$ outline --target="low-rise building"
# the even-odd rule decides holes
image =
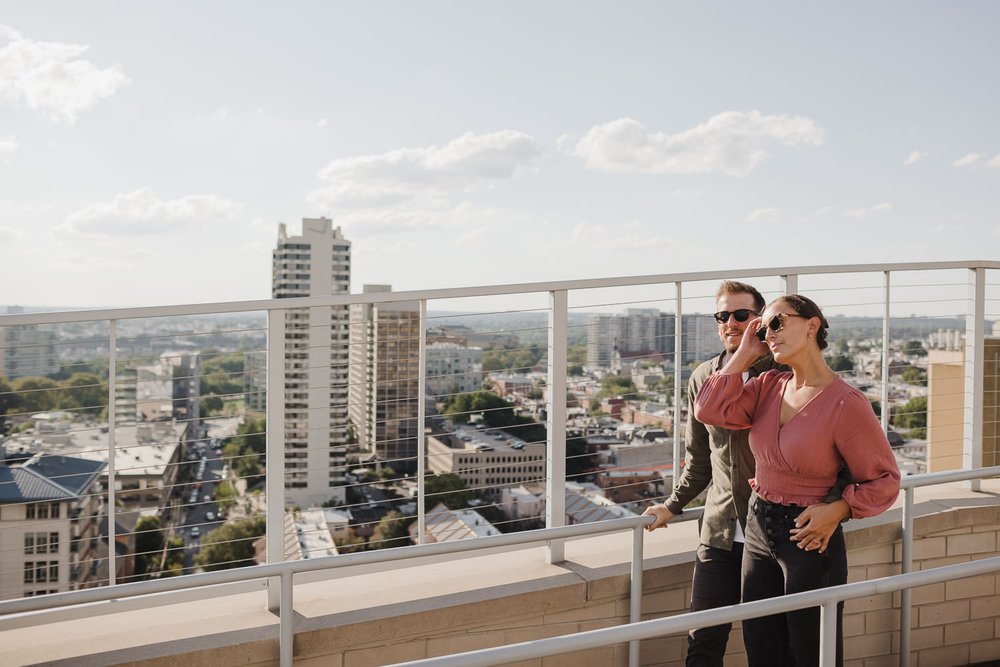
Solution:
[[[443,503],[439,503],[425,515],[425,544],[497,535],[501,532],[474,509],[450,510]],[[415,522],[409,528],[411,539],[414,543],[419,543],[418,527]]]
[[[433,433],[427,437],[427,467],[434,474],[456,474],[471,488],[480,489],[499,497],[502,488],[545,479],[545,444],[527,442],[498,431],[456,425],[453,432],[448,431]]]
[[[102,495],[96,490],[103,463],[74,457],[37,454],[25,462],[11,465],[0,462],[0,557],[0,599],[18,598],[77,589],[92,585],[98,577]]]

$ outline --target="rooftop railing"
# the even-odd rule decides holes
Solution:
[[[210,542],[191,535],[220,527],[210,489],[233,515],[265,511],[267,563],[325,553],[307,536],[323,537],[329,527],[301,528],[294,541],[286,531],[284,508],[324,493],[345,510],[384,504],[414,515],[417,542],[427,543],[429,501],[443,500],[498,517],[503,503],[500,490],[532,483],[546,487],[538,513],[495,521],[502,531],[542,524],[551,530],[567,524],[566,480],[586,481],[637,467],[676,475],[683,464],[684,381],[691,362],[716,354],[719,343],[711,315],[717,281],[733,278],[755,283],[767,299],[800,291],[815,299],[830,317],[832,358],[850,379],[870,386],[880,407],[883,428],[908,428],[914,468],[960,467],[968,472],[999,461],[984,459],[984,434],[996,432],[996,422],[983,420],[984,384],[997,382],[983,355],[988,320],[1000,320],[999,261],[971,261],[882,265],[783,267],[401,292],[384,292],[214,304],[0,315],[4,368],[18,372],[0,391],[9,430],[22,430],[6,440],[8,462],[19,446],[105,462],[104,486],[79,489],[72,503],[76,525],[105,522],[89,532],[61,536],[55,552],[19,549],[0,558],[73,564],[75,576],[25,567],[25,587],[3,585],[3,597],[123,582],[161,574],[181,554],[180,572],[200,568],[193,554]],[[599,468],[593,452],[583,449],[569,409],[584,400],[599,408],[600,373],[616,350],[623,366],[668,369],[658,386],[641,389],[633,383],[603,382],[631,411],[631,419],[663,424],[671,433],[670,452],[636,466],[607,461]],[[936,415],[944,459],[936,461],[937,450],[921,457],[920,398],[926,395],[926,361],[911,341],[927,342],[932,335],[965,353],[958,384]],[[484,451],[456,470],[470,481],[463,490],[427,486],[446,469],[444,449],[428,450],[431,438],[452,445],[470,430],[463,423],[480,414],[498,435],[523,442],[526,449],[505,461],[491,461]],[[464,405],[455,397],[474,393],[456,385],[483,372],[492,379],[494,396],[510,391],[526,414],[532,401],[543,418],[544,434],[528,419],[512,420],[508,404]],[[453,356],[493,340],[478,366],[429,371],[428,337],[432,329],[445,341],[466,339]],[[636,472],[635,479],[605,490],[634,511],[670,492]],[[25,520],[0,527],[40,536],[53,524],[34,500],[4,504],[4,513],[22,506]],[[255,534],[216,534],[210,544],[230,547],[231,557],[203,564],[208,570],[243,564]],[[144,507],[159,508],[164,541],[147,540],[155,531],[127,520]],[[382,485],[354,476],[350,469],[364,462],[399,469]],[[508,389],[504,378],[540,369],[545,373],[530,386]],[[156,436],[157,423],[136,423],[143,408],[174,428],[173,436]],[[416,508],[409,497],[387,497],[385,491],[405,484],[415,487]],[[370,538],[366,547],[389,546],[404,539],[394,533]],[[59,410],[72,416],[47,422],[47,435],[35,414]],[[561,538],[548,540],[549,562],[564,560]],[[579,432],[602,430],[601,419],[591,414]],[[381,520],[353,523],[355,533],[375,531]],[[264,477],[263,491],[253,496],[242,487]],[[244,365],[225,366],[234,349],[244,356]],[[589,378],[569,373],[576,366],[592,366]],[[899,362],[905,362],[910,384],[899,383]],[[253,403],[263,409],[267,427],[254,418]],[[278,587],[269,592],[271,607],[280,606]],[[196,479],[200,459],[212,476]],[[52,481],[78,481],[72,470]],[[190,451],[205,451],[204,458],[185,460]],[[136,557],[144,561],[145,573],[135,574]],[[50,382],[24,380],[49,375]]]

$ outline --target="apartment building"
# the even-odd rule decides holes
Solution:
[[[350,309],[349,415],[354,434],[362,450],[377,457],[397,472],[414,473],[417,468],[418,419],[420,332],[419,304],[414,301],[379,304],[353,304]],[[391,285],[364,285],[364,293],[390,292]]]
[[[348,306],[320,306],[287,311],[285,319],[285,468],[284,472],[286,505],[318,506],[329,500],[345,502],[345,471],[349,421],[348,417],[349,311]],[[350,293],[351,243],[328,218],[304,218],[301,235],[290,235],[284,222],[280,224],[277,245],[273,253],[272,298],[289,298]]]
[[[103,463],[75,457],[38,454],[23,462],[0,461],[0,555],[0,600],[74,590],[86,586],[97,578],[100,540],[99,523],[102,499],[97,487]]]
[[[426,388],[428,395],[438,400],[448,400],[447,394],[472,392],[482,389],[483,369],[483,349],[479,347],[471,347],[453,342],[434,342],[426,346]]]
[[[645,357],[668,360],[672,360],[674,354],[675,316],[655,309],[643,309],[629,308],[624,314],[598,315],[592,317],[588,329],[587,354],[587,365],[593,368],[609,368],[615,360],[616,351],[622,357]],[[703,325],[697,321],[702,316],[688,316],[683,319],[685,340],[691,343],[684,345],[683,362],[698,358],[699,352],[705,341],[702,333]]]
[[[28,376],[43,376],[58,372],[59,368],[59,359],[55,343],[56,333],[44,327],[31,325],[20,325],[0,328],[0,375],[10,379]],[[15,306],[7,307],[6,313],[13,314],[24,312],[22,308]]]

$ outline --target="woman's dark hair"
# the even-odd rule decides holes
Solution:
[[[827,338],[829,323],[816,303],[807,297],[799,294],[793,294],[780,297],[774,301],[776,302],[781,301],[788,305],[799,315],[805,318],[818,318],[820,321],[820,326],[816,333],[816,341],[820,350],[826,349],[828,345]]]

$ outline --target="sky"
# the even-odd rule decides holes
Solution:
[[[0,0],[0,304],[85,308],[269,299],[272,255],[279,221],[297,232],[302,217],[329,216],[353,244],[352,292],[372,282],[404,290],[775,266],[1000,259],[1000,41],[1000,5],[994,2],[524,2],[15,2]]]

